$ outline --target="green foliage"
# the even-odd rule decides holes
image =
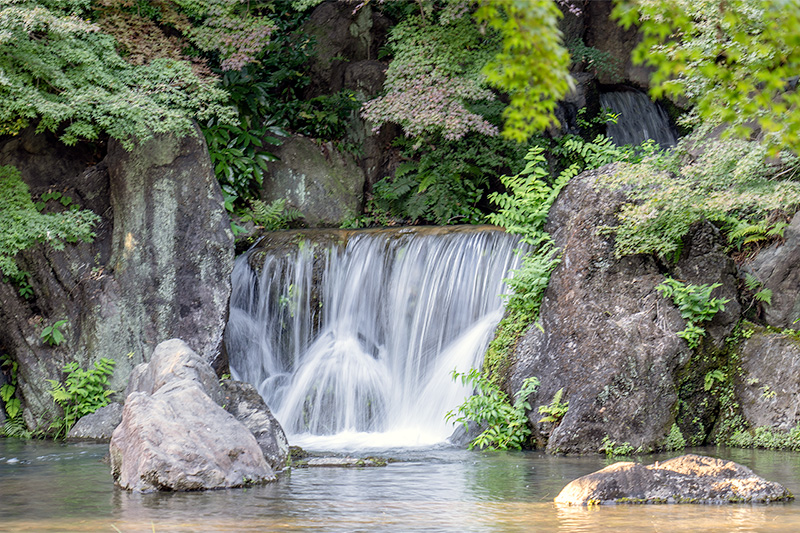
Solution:
[[[487,86],[482,70],[497,49],[497,40],[481,32],[468,16],[447,17],[448,10],[431,9],[406,18],[390,29],[389,42],[394,57],[386,71],[385,94],[365,103],[361,114],[377,128],[388,121],[402,126],[407,136],[441,135],[449,140],[458,140],[471,131],[497,136],[497,128],[482,117],[468,109],[468,101],[491,100],[495,97]]]
[[[675,451],[682,450],[687,446],[686,440],[677,425],[678,424],[673,424],[668,435],[664,444],[664,449],[668,451]]]
[[[746,272],[744,281],[746,289],[753,292],[753,297],[756,302],[763,303],[767,305],[771,305],[772,291],[766,288],[762,289],[762,282],[752,274]]]
[[[696,324],[702,322],[710,321],[716,313],[725,309],[724,304],[728,302],[728,299],[711,298],[711,293],[713,289],[720,286],[720,284],[701,285],[685,284],[668,276],[656,289],[666,298],[670,298],[678,308],[682,316],[687,322],[687,328],[677,334],[686,340],[690,348],[696,348],[705,333],[705,329]]]
[[[440,225],[459,223],[481,223],[485,218],[480,208],[486,191],[490,185],[490,178],[511,168],[518,167],[524,149],[515,143],[498,138],[469,133],[464,139],[450,141],[441,139],[437,142],[419,144],[407,139],[397,139],[394,144],[400,148],[402,157],[407,160],[400,164],[392,178],[385,178],[374,185],[373,196],[375,211],[386,213],[392,218],[408,221],[424,221]],[[481,111],[487,115],[497,114],[497,107],[485,108]]]
[[[271,231],[288,228],[290,222],[299,219],[302,215],[297,211],[287,207],[285,199],[279,199],[267,204],[260,200],[251,200],[249,203],[250,207],[241,218],[245,221],[251,221],[258,226],[263,227],[266,231]]]
[[[609,52],[600,50],[596,48],[586,45],[582,39],[576,38],[566,43],[566,47],[569,52],[573,65],[580,65],[587,71],[593,72],[599,76],[606,76],[610,82],[618,82],[622,81],[622,67],[619,60]]]
[[[59,346],[65,339],[61,330],[67,323],[67,319],[63,319],[57,321],[51,325],[44,328],[40,334],[40,338],[51,346]]]
[[[800,95],[795,89],[796,75],[800,68],[800,55],[796,53],[800,40],[800,2],[796,0],[675,0],[667,2],[655,0],[619,0],[613,13],[624,27],[637,27],[644,37],[633,53],[633,60],[656,68],[650,82],[651,92],[655,98],[669,97],[676,101],[685,98],[694,104],[696,113],[705,121],[732,125],[728,132],[747,138],[759,128],[768,144],[778,148],[786,147],[797,153],[800,148]]]
[[[223,120],[231,115],[221,104],[226,94],[210,80],[198,77],[187,63],[163,58],[155,59],[146,65],[130,65],[117,54],[114,40],[85,18],[90,15],[88,2],[32,2],[4,3],[0,10],[0,64],[3,82],[0,86],[0,132],[13,135],[29,124],[36,121],[38,131],[48,130],[59,133],[63,142],[71,145],[81,139],[96,140],[104,133],[131,147],[135,139],[146,140],[156,133],[169,132],[190,135],[193,131],[192,118],[203,119],[216,115]]]
[[[548,212],[559,192],[578,171],[577,166],[571,167],[560,174],[552,184],[548,181],[549,175],[543,148],[534,145],[525,157],[527,164],[519,174],[512,176],[501,176],[500,180],[509,192],[503,193],[493,193],[489,195],[489,200],[499,207],[499,212],[488,215],[490,222],[505,227],[509,233],[522,235],[522,241],[535,247],[549,241],[549,237],[543,230]]]
[[[22,416],[21,401],[16,397],[18,364],[7,355],[4,354],[0,356],[0,368],[6,376],[6,382],[0,389],[0,400],[2,400],[5,412],[7,416],[5,423],[0,429],[0,436],[20,438],[30,438],[32,435],[28,429]]]
[[[0,398],[3,402],[5,412],[9,418],[13,419],[20,415],[21,411],[21,407],[19,399],[15,398],[17,382],[18,363],[14,361],[8,356],[4,354],[0,358],[0,369],[5,369],[4,372],[8,376],[7,381],[0,389]]]
[[[800,424],[787,432],[768,427],[758,427],[751,431],[740,429],[734,432],[728,440],[727,444],[731,446],[745,448],[760,448],[776,450],[783,450],[800,451]]]
[[[460,379],[463,384],[475,386],[477,394],[470,396],[455,412],[451,411],[446,415],[447,421],[461,422],[466,428],[468,422],[472,421],[487,428],[469,444],[469,450],[476,446],[482,449],[486,448],[502,450],[511,449],[520,449],[526,444],[531,433],[525,411],[532,409],[526,398],[538,388],[539,380],[534,377],[527,378],[515,396],[513,406],[507,394],[475,368],[466,373],[453,372],[453,379]]]
[[[725,383],[727,377],[724,371],[720,369],[713,369],[708,372],[704,377],[704,390],[708,392],[714,387],[715,382]]]
[[[27,276],[20,271],[15,261],[16,254],[39,243],[45,243],[58,250],[62,250],[67,242],[90,241],[94,236],[92,229],[100,217],[88,210],[71,210],[58,213],[43,213],[34,205],[27,186],[22,180],[18,170],[10,166],[1,166],[0,171],[0,214],[5,222],[0,227],[0,272],[9,280],[15,282],[22,292],[27,293],[30,287],[26,281]]]
[[[781,225],[760,222],[777,212],[792,213],[800,203],[800,183],[792,179],[798,168],[798,159],[783,153],[780,158],[769,158],[767,146],[756,142],[713,139],[705,127],[681,140],[674,151],[645,156],[640,163],[619,165],[614,173],[602,177],[601,186],[624,190],[630,200],[618,213],[619,225],[602,229],[615,235],[615,252],[618,257],[635,254],[656,254],[666,260],[678,260],[685,236],[692,225],[704,219],[719,224],[724,231],[734,232],[733,244],[751,230],[736,232],[737,228],[760,225],[779,234]]]
[[[64,367],[64,372],[67,374],[63,384],[56,380],[47,379],[51,386],[50,393],[65,415],[56,419],[50,427],[55,430],[55,438],[66,435],[75,423],[82,417],[93,412],[109,404],[108,397],[115,391],[107,390],[108,379],[113,370],[116,361],[106,358],[102,358],[94,364],[94,368],[88,371],[78,367],[76,362],[67,363]]]
[[[549,405],[543,405],[538,407],[538,413],[546,415],[539,420],[540,423],[550,423],[557,425],[568,412],[569,405],[569,401],[563,402],[561,401],[564,389],[560,388],[555,394]]]
[[[553,112],[557,104],[573,85],[569,72],[570,56],[562,43],[558,23],[562,13],[553,0],[530,0],[523,2],[512,0],[479,1],[473,18],[498,32],[502,40],[501,51],[494,56],[483,69],[490,85],[509,94],[509,105],[503,114],[505,121],[503,136],[518,141],[525,141],[534,133],[545,129],[554,121]]]
[[[629,442],[625,442],[618,444],[607,435],[605,435],[598,450],[600,452],[604,452],[608,457],[621,456],[626,456],[631,455],[634,451],[634,447]]]

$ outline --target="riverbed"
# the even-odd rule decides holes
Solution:
[[[264,486],[197,493],[137,494],[120,490],[113,485],[105,457],[108,445],[0,439],[0,531],[186,531],[345,531],[508,532],[527,531],[600,532],[751,531],[779,532],[800,531],[800,503],[761,505],[652,505],[569,508],[555,506],[551,501],[570,480],[608,465],[610,460],[601,456],[555,457],[536,452],[480,452],[441,447],[422,450],[388,450],[382,454],[397,460],[382,468],[297,468],[281,474],[277,482]],[[691,451],[736,460],[768,479],[780,482],[795,494],[800,493],[800,453],[712,448]],[[678,454],[642,457],[646,463]]]

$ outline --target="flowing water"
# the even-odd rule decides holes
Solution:
[[[616,124],[608,124],[607,132],[617,145],[623,145],[628,144],[637,145],[648,139],[652,139],[663,148],[673,146],[677,143],[677,138],[670,124],[666,112],[659,106],[650,100],[647,95],[638,91],[631,90],[627,91],[611,92],[600,94],[601,107],[610,109],[614,112],[620,114]]]
[[[315,235],[286,233],[236,263],[230,325],[226,339],[233,372],[257,385],[288,431],[290,443],[320,450],[356,450],[359,457],[371,452],[397,460],[381,468],[298,468],[281,473],[277,481],[264,486],[199,493],[129,493],[114,487],[106,460],[108,446],[0,439],[0,531],[187,531],[298,531],[553,532],[800,531],[800,504],[708,506],[670,505],[573,508],[555,506],[552,499],[571,480],[606,466],[604,457],[551,457],[536,452],[498,453],[465,451],[442,443],[452,429],[443,416],[469,393],[450,378],[451,370],[478,366],[492,331],[502,312],[503,277],[517,262],[514,239],[495,229],[329,232]],[[695,451],[738,461],[797,493],[800,489],[800,454],[714,449]],[[662,460],[668,456],[652,456],[645,461]]]
[[[492,226],[364,231],[286,232],[238,259],[233,273],[233,291],[226,341],[232,375],[256,386],[294,444],[329,449],[357,446],[386,447],[432,445],[443,441],[453,432],[453,425],[445,421],[445,414],[460,404],[471,391],[451,377],[454,370],[465,372],[480,365],[494,329],[503,314],[504,277],[518,264],[517,239]]]
[[[398,451],[386,453],[401,460],[385,467],[295,469],[280,476],[278,482],[258,487],[197,493],[129,493],[113,487],[108,465],[101,460],[107,453],[107,444],[61,444],[0,438],[0,531],[59,531],[186,532],[287,531],[350,532],[365,531],[488,532],[793,532],[800,531],[800,504],[744,505],[685,505],[609,506],[589,508],[558,507],[551,500],[569,481],[607,465],[603,457],[551,457],[534,452],[494,453],[435,448],[422,451]],[[693,451],[737,460],[769,479],[781,482],[796,494],[800,492],[800,454],[711,448]],[[647,463],[667,456],[644,457]]]

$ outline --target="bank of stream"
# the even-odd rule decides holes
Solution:
[[[747,531],[784,532],[800,530],[800,503],[761,505],[642,505],[583,508],[556,507],[551,501],[570,480],[605,466],[609,460],[602,456],[558,457],[536,452],[495,453],[442,448],[419,450],[384,450],[382,454],[399,460],[384,467],[360,468],[296,468],[281,475],[276,483],[244,489],[189,493],[130,493],[114,487],[105,458],[107,444],[60,444],[51,442],[0,439],[0,531],[181,531],[457,531],[494,532],[533,531],[595,532],[640,531]],[[731,459],[751,467],[757,474],[781,483],[795,494],[800,493],[800,453],[718,448],[700,448],[691,451]],[[643,457],[648,463],[668,455]]]

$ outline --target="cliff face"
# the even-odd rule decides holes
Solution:
[[[55,410],[46,379],[61,379],[64,364],[74,361],[85,369],[103,356],[117,361],[110,388],[121,392],[134,365],[148,360],[156,344],[166,338],[183,337],[210,362],[218,356],[227,313],[233,255],[233,240],[218,184],[201,134],[181,139],[163,135],[128,152],[113,142],[102,161],[84,170],[93,155],[88,150],[65,148],[54,139],[28,131],[2,147],[2,163],[19,167],[34,196],[53,190],[69,195],[77,206],[90,209],[102,216],[94,242],[69,245],[62,251],[39,245],[20,254],[20,265],[29,275],[33,296],[26,300],[11,283],[0,284],[0,345],[19,363],[17,392],[26,407],[23,415],[29,428],[46,428]],[[64,319],[64,341],[51,347],[41,337],[42,329]]]
[[[529,400],[534,407],[528,415],[538,441],[551,453],[589,453],[624,443],[643,452],[673,447],[682,439],[690,446],[719,441],[763,445],[756,440],[759,432],[777,435],[776,447],[794,447],[787,434],[800,423],[798,409],[799,365],[796,330],[778,330],[796,324],[798,285],[786,282],[798,269],[795,240],[800,229],[800,217],[787,229],[785,242],[764,250],[750,263],[738,266],[725,252],[726,244],[713,225],[704,222],[691,228],[678,262],[662,263],[649,254],[615,258],[612,238],[597,231],[599,227],[616,225],[615,215],[626,200],[623,192],[611,191],[598,185],[598,177],[613,170],[610,166],[576,177],[562,192],[550,212],[548,228],[561,252],[561,262],[552,276],[540,311],[540,327],[531,327],[517,345],[507,383],[508,393],[517,391],[526,377],[537,376],[542,385]],[[713,296],[726,299],[725,309],[704,325],[707,332],[698,347],[692,348],[677,333],[687,327],[675,304],[655,289],[668,276],[696,285],[720,283]],[[766,306],[766,328],[744,322],[740,279],[745,268],[759,272],[766,286],[772,288],[774,306]],[[558,390],[563,388],[562,402],[569,402],[569,411],[558,424],[542,423],[536,407],[549,404]]]

